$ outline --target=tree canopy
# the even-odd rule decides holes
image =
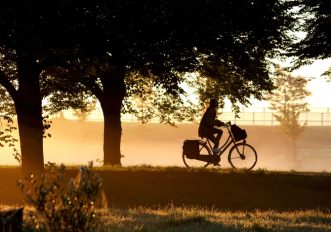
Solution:
[[[297,66],[309,63],[317,59],[325,59],[331,57],[331,6],[330,1],[326,0],[321,0],[317,1],[313,0],[297,0],[299,8],[297,16],[299,20],[300,24],[298,30],[304,33],[304,38],[298,41],[292,48],[292,54],[297,56]]]
[[[258,96],[258,92],[271,89],[267,68],[267,58],[273,56],[289,44],[290,40],[287,31],[293,26],[294,20],[291,14],[291,5],[282,0],[202,0],[190,1],[162,0],[158,1],[148,0],[139,1],[133,0],[78,0],[48,1],[8,0],[3,2],[0,11],[0,47],[3,62],[12,63],[16,76],[11,76],[8,69],[1,63],[0,82],[14,100],[19,123],[21,146],[32,162],[42,163],[42,98],[57,91],[45,91],[42,87],[50,87],[49,83],[57,83],[56,88],[70,88],[75,91],[82,91],[81,85],[74,85],[73,82],[59,81],[48,82],[50,75],[46,78],[42,75],[46,70],[50,73],[54,66],[69,70],[78,65],[91,64],[98,72],[88,72],[88,76],[83,74],[79,80],[90,92],[97,96],[103,109],[105,120],[105,136],[109,137],[104,149],[115,153],[109,163],[120,164],[120,140],[121,134],[120,113],[123,100],[127,93],[125,77],[133,73],[152,80],[156,88],[161,87],[171,96],[178,97],[183,91],[179,84],[183,81],[183,73],[199,71],[206,76],[225,84],[224,89],[228,88],[227,94],[240,101],[246,101],[252,94]],[[214,71],[220,67],[224,67],[222,73]],[[235,84],[244,91],[235,91]],[[166,103],[163,109],[172,108]],[[61,77],[54,75],[56,79]]]
[[[7,58],[9,49],[16,55],[19,48],[26,48],[27,52],[32,53],[42,68],[49,64],[54,64],[58,65],[78,57],[83,54],[88,55],[103,56],[107,53],[113,57],[112,62],[123,63],[126,70],[138,71],[146,77],[153,73],[155,81],[162,85],[167,86],[170,92],[178,89],[178,72],[194,71],[203,66],[204,62],[217,62],[217,66],[226,67],[226,73],[232,73],[257,85],[261,88],[267,88],[268,80],[266,66],[266,57],[271,56],[279,49],[288,45],[290,39],[286,32],[293,26],[294,21],[290,14],[290,5],[278,0],[239,0],[235,1],[217,0],[180,1],[170,0],[155,1],[147,0],[140,2],[129,0],[124,1],[114,0],[107,1],[103,0],[63,1],[59,2],[19,0],[21,1],[5,1],[1,10],[1,47]],[[222,78],[219,74],[209,72],[208,76],[215,78]]]

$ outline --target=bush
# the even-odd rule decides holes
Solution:
[[[19,182],[19,186],[23,193],[28,203],[32,205],[35,209],[35,214],[29,214],[37,231],[58,232],[86,232],[91,231],[98,223],[95,208],[95,203],[100,195],[101,185],[101,180],[98,175],[92,173],[90,169],[86,167],[81,167],[79,173],[76,178],[69,178],[65,176],[65,166],[58,167],[53,164],[46,166],[44,173],[39,177],[32,175]]]

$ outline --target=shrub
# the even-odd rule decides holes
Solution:
[[[65,165],[57,166],[51,164],[46,167],[44,173],[39,177],[32,175],[19,182],[19,186],[23,193],[27,202],[35,208],[35,214],[30,216],[37,231],[58,232],[86,232],[91,231],[98,223],[95,208],[95,203],[99,195],[101,188],[101,180],[97,174],[91,172],[89,168],[85,167],[81,167],[76,178],[69,178],[65,176]]]

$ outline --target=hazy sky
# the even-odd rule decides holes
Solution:
[[[331,59],[326,59],[324,60],[316,60],[313,64],[301,67],[301,68],[292,72],[294,76],[302,76],[312,78],[309,82],[307,88],[313,94],[306,98],[311,107],[331,107],[331,78],[329,82],[327,77],[321,75],[331,67]],[[256,107],[267,107],[269,102],[261,101],[263,102],[254,101],[253,106]],[[286,63],[281,64],[284,68],[286,65]]]
[[[312,65],[306,66],[305,66],[294,72],[292,73],[295,75],[310,77],[315,78],[308,83],[308,89],[312,92],[312,96],[309,97],[308,100],[312,107],[331,107],[331,82],[327,81],[326,77],[322,77],[321,75],[330,67],[331,67],[331,59],[326,59],[328,60],[321,60],[315,61]]]

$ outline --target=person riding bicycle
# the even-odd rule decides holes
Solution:
[[[219,153],[220,149],[218,148],[220,139],[221,139],[223,132],[221,129],[216,128],[216,127],[220,127],[225,125],[226,124],[216,118],[217,114],[218,102],[216,99],[211,99],[210,102],[209,106],[203,116],[200,122],[198,131],[198,135],[203,138],[205,137],[206,138],[213,142],[214,146],[213,149],[213,153],[215,154]]]

